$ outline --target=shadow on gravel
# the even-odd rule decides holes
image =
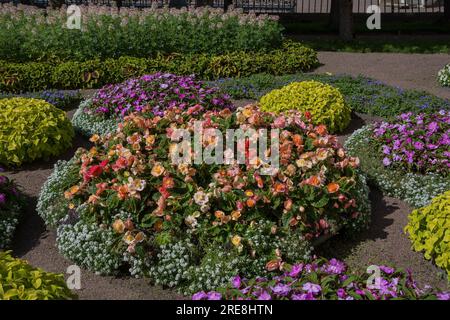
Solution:
[[[343,259],[352,254],[352,250],[361,242],[372,241],[379,239],[387,239],[388,233],[384,230],[394,222],[393,218],[388,218],[389,215],[399,208],[397,206],[389,205],[386,202],[383,198],[382,192],[375,188],[372,188],[369,196],[371,203],[371,221],[368,229],[352,237],[342,234],[338,235],[316,248],[316,252],[319,256],[323,256],[327,258],[334,258]]]

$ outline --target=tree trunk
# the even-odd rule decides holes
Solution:
[[[53,9],[61,8],[61,6],[65,4],[65,0],[49,0],[49,6]]]
[[[330,14],[329,19],[329,27],[333,30],[338,30],[339,28],[339,0],[331,0]]]
[[[450,0],[444,0],[444,17],[449,20],[450,20]]]
[[[350,41],[354,38],[353,31],[353,0],[339,0],[339,33],[342,40],[346,41]]]
[[[224,11],[227,11],[229,6],[232,5],[232,0],[224,0]]]

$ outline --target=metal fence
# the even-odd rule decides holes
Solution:
[[[303,13],[324,14],[330,12],[332,0],[233,0],[233,5],[238,8],[242,8],[245,12],[270,13]],[[397,14],[406,13],[444,13],[444,0],[353,0],[353,13],[365,13],[367,9],[370,5],[378,5],[383,13],[393,13]],[[155,2],[160,8],[165,2],[175,6],[185,6],[189,0],[121,0],[121,6],[126,7],[131,7],[142,8],[151,7]],[[89,3],[101,5],[115,5],[116,1],[110,0],[66,0],[66,4],[87,4]],[[48,4],[48,0],[30,0],[29,2],[40,7],[46,7]],[[224,0],[213,0],[208,2],[214,7],[224,7]],[[189,1],[197,4],[204,3],[199,0]],[[12,0],[0,0],[0,2],[9,2]]]
[[[376,5],[380,7],[381,13],[444,13],[444,0],[353,0],[353,13],[366,13],[367,8],[372,5]],[[329,13],[331,8],[331,0],[297,0],[297,13]]]

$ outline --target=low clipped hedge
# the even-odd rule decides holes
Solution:
[[[424,252],[425,259],[433,260],[436,264],[447,272],[449,281],[450,281],[450,190],[432,200],[431,204],[413,211],[409,217],[409,222],[405,229],[409,236],[412,242],[413,250],[420,252]]]
[[[76,295],[71,292],[67,287],[63,275],[46,272],[41,269],[33,267],[23,260],[13,258],[9,252],[0,252],[0,300],[64,300],[75,299]]]
[[[71,142],[74,136],[74,130],[69,120],[66,116],[65,112],[42,100],[23,98],[9,98],[5,99],[0,99],[0,164],[7,166],[19,166],[23,163],[58,155],[71,146]]]
[[[309,70],[318,64],[317,54],[314,50],[294,42],[285,42],[281,48],[268,52],[234,52],[221,55],[195,54],[182,54],[160,55],[153,58],[142,58],[124,57],[102,60],[97,59],[81,62],[72,61],[55,64],[47,62],[12,63],[0,60],[0,92],[15,92],[44,90],[49,88],[58,89],[69,89],[98,88],[106,84],[122,82],[126,79],[160,71],[184,75],[196,74],[199,78],[209,80],[221,78],[246,76],[258,73],[266,73],[274,75],[287,74]]]
[[[294,82],[282,88],[271,91],[260,99],[260,103],[262,111],[279,112],[293,110],[299,110],[310,114],[314,124],[325,124],[331,132],[338,132],[344,130],[349,124],[351,117],[351,109],[346,105],[343,97],[339,90],[327,84],[315,81],[304,81],[302,82]]]

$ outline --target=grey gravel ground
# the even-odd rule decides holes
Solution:
[[[437,74],[446,64],[450,63],[450,54],[412,54],[390,53],[359,53],[337,52],[319,52],[318,57],[322,65],[313,72],[316,73],[323,73],[328,72],[336,74],[347,74],[357,76],[361,74],[368,77],[374,78],[393,86],[398,86],[407,89],[416,89],[423,90],[443,98],[450,99],[450,87],[441,87],[437,82]]]

